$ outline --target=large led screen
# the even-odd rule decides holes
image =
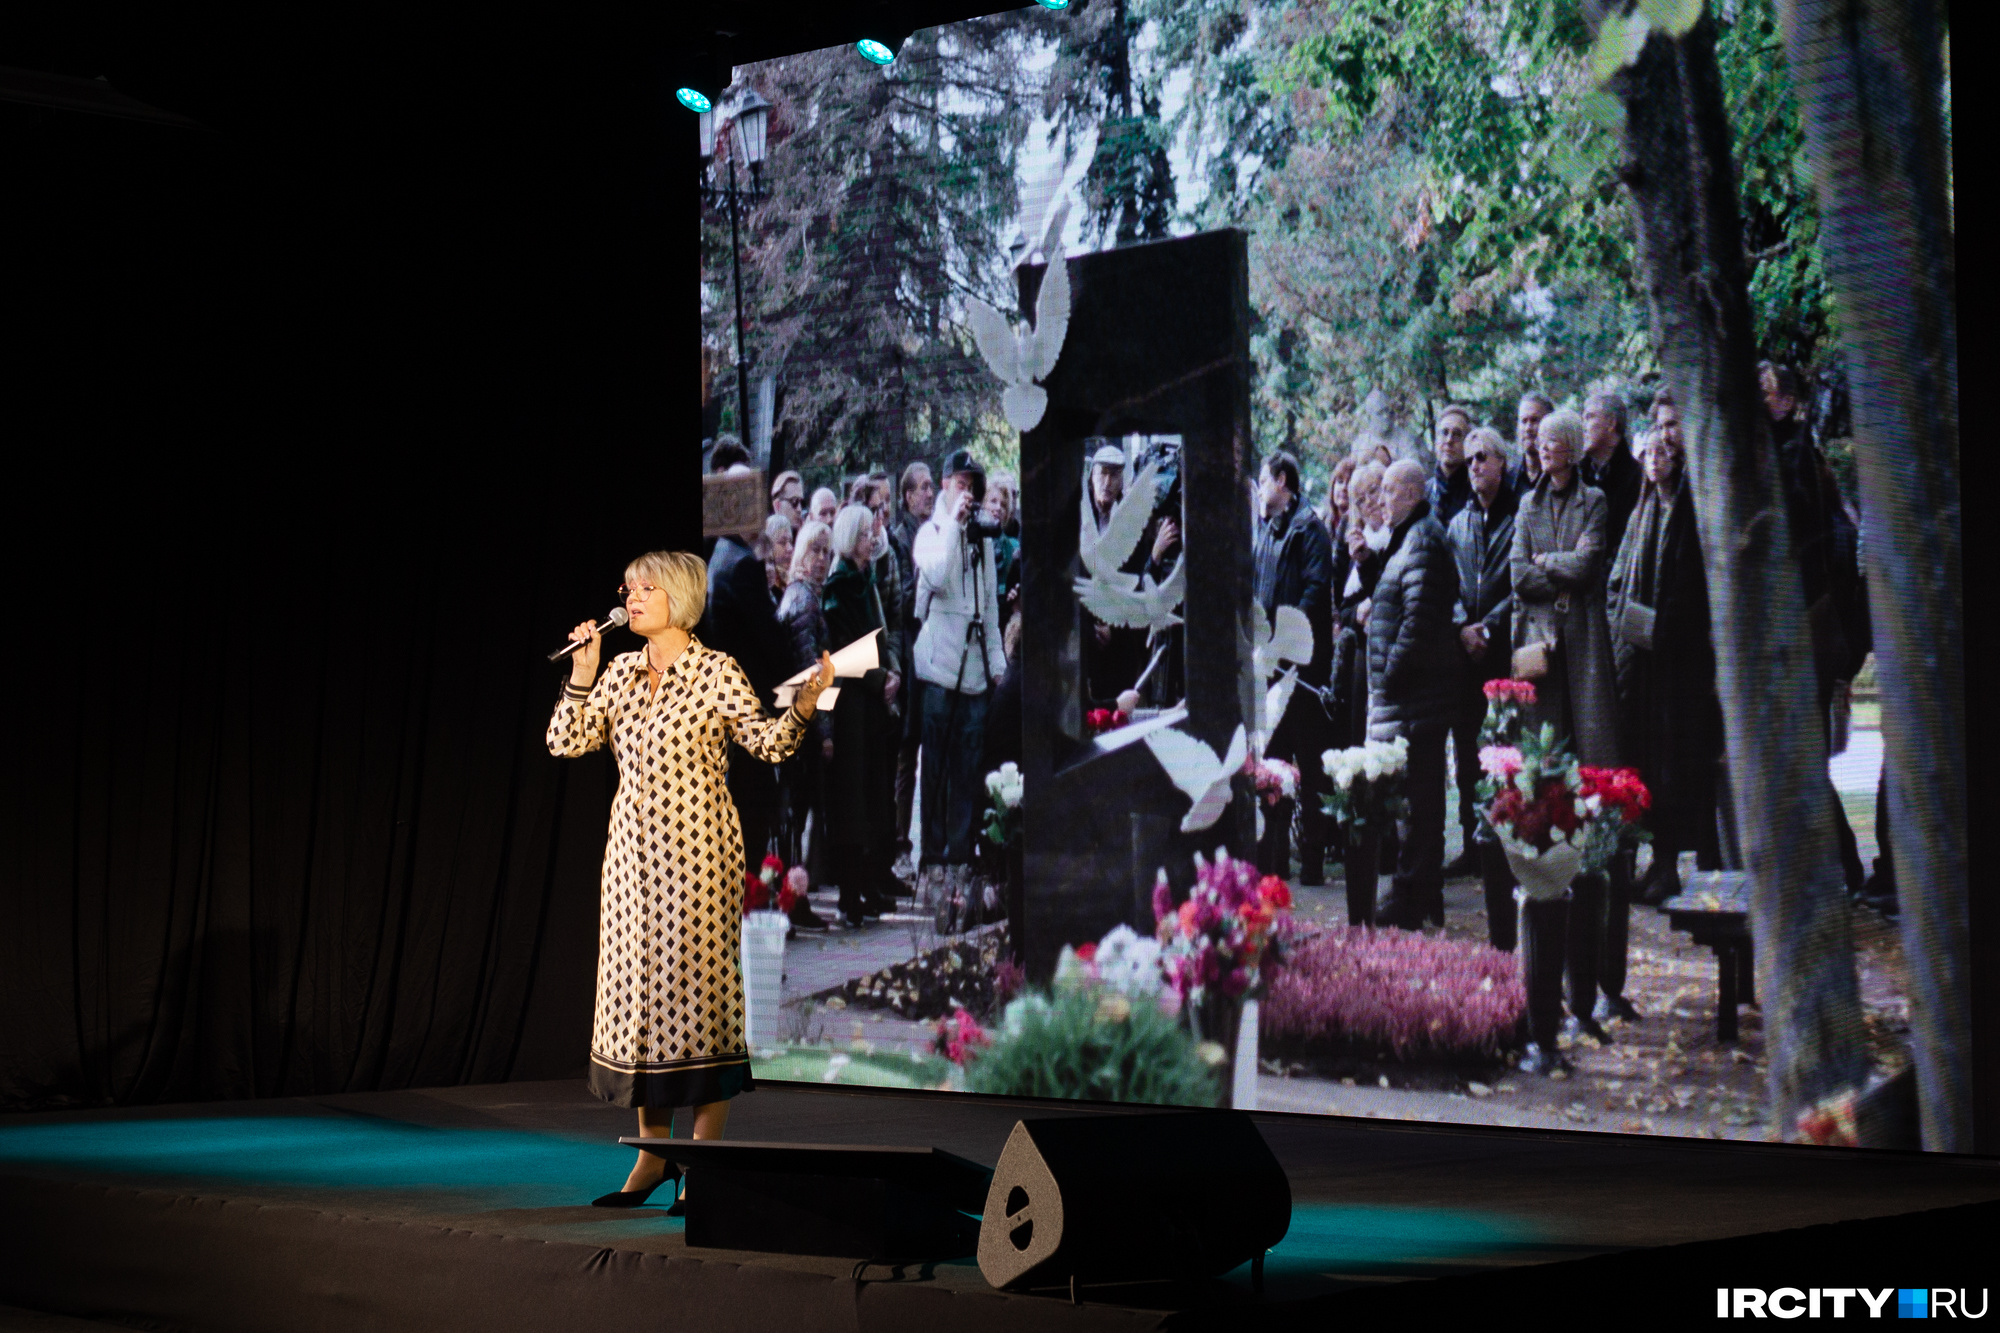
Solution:
[[[773,516],[753,539],[790,652],[768,678],[874,633],[880,656],[776,774],[778,807],[755,826],[744,953],[758,1078],[1675,1136],[1938,1147],[1965,1089],[1963,793],[1896,789],[1884,774],[1916,773],[1956,704],[1958,623],[1870,592],[1943,555],[1887,476],[1955,474],[1956,450],[1888,436],[1866,405],[1950,364],[1891,366],[1840,281],[1870,237],[1931,206],[1949,249],[1947,52],[1916,63],[1938,121],[1909,132],[1905,177],[1935,188],[1834,228],[1822,216],[1840,171],[1838,102],[1794,86],[1813,35],[1784,32],[1772,0],[1642,5],[1592,26],[1578,6],[1485,0],[1092,0],[744,65],[701,123],[704,467],[762,472]],[[1882,243],[1891,287],[1949,279],[1949,258]],[[1893,857],[1890,831],[1956,829],[1958,858]],[[1912,663],[1924,639],[1952,645],[1948,671]]]

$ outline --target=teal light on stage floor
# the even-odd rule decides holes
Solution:
[[[547,1135],[502,1130],[430,1129],[391,1122],[336,1118],[262,1117],[103,1121],[0,1128],[0,1166],[60,1168],[64,1173],[167,1175],[314,1189],[440,1191],[513,1207],[552,1207],[579,1204],[619,1183],[631,1164],[631,1150],[613,1144],[593,1145]]]
[[[1416,1273],[1434,1266],[1460,1264],[1546,1243],[1546,1236],[1530,1222],[1503,1214],[1453,1210],[1295,1203],[1289,1231],[1266,1258],[1266,1277],[1320,1275]],[[1248,1279],[1247,1264],[1232,1276]]]

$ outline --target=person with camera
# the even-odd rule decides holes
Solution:
[[[954,451],[944,462],[943,481],[931,518],[918,530],[911,553],[916,569],[916,613],[923,623],[912,654],[915,672],[921,681],[921,856],[924,867],[969,864],[985,790],[981,762],[990,689],[1005,671],[993,538],[1000,534],[982,511],[986,478],[984,468],[965,450]]]
[[[1297,460],[1281,449],[1264,462],[1255,485],[1260,516],[1252,540],[1253,593],[1267,624],[1273,624],[1278,606],[1302,609],[1312,630],[1311,660],[1297,665],[1300,688],[1294,690],[1282,718],[1267,719],[1273,729],[1265,754],[1292,763],[1299,769],[1299,883],[1310,886],[1323,884],[1327,835],[1323,801],[1332,788],[1320,758],[1332,743],[1333,731],[1322,696],[1329,682],[1332,656],[1332,550],[1330,537],[1309,505],[1302,503]]]

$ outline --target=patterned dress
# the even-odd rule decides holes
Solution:
[[[763,762],[779,763],[795,750],[808,727],[794,710],[769,718],[738,662],[691,639],[653,695],[643,651],[617,655],[588,692],[567,682],[546,734],[551,754],[574,758],[610,744],[621,776],[611,813],[601,881],[600,949],[589,1073],[590,1090],[615,1105],[669,1108],[721,1101],[753,1087],[745,1038],[740,936],[745,874],[739,818],[726,786],[728,743],[732,739]]]

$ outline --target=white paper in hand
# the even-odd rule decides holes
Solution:
[[[836,677],[858,678],[880,666],[879,647],[879,637],[883,631],[877,629],[834,652],[832,658]]]
[[[879,639],[882,631],[877,629],[832,653],[835,677],[859,678],[880,666]],[[800,670],[773,690],[779,709],[790,708],[798,687],[819,670],[817,665]],[[816,707],[830,712],[834,708],[840,687],[829,685],[820,694]]]

